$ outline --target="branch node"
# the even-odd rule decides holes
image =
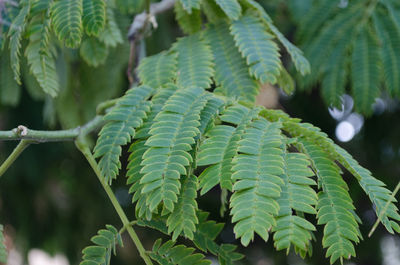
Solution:
[[[22,137],[27,136],[28,132],[28,128],[26,126],[20,125],[16,128],[16,134],[17,134]]]

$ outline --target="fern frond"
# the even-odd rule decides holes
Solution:
[[[372,111],[372,105],[380,94],[379,87],[379,73],[380,59],[378,51],[379,47],[376,40],[376,36],[372,35],[371,29],[366,26],[360,31],[353,44],[352,65],[351,69],[352,79],[352,93],[354,97],[355,106],[355,110],[369,115]]]
[[[219,24],[211,25],[210,24],[205,36],[210,46],[214,56],[215,66],[215,82],[222,87],[216,88],[216,92],[220,92],[229,97],[233,97],[254,102],[259,90],[257,82],[250,76],[246,62],[241,56],[235,45],[235,43],[232,37],[229,33],[229,25],[221,21],[217,23]]]
[[[67,47],[74,48],[78,47],[81,41],[82,35],[82,0],[58,0],[52,5],[51,10],[51,18],[55,33],[60,41],[64,42]]]
[[[315,175],[309,167],[310,163],[305,155],[300,153],[287,153],[284,155],[285,167],[285,172],[282,176],[285,183],[282,188],[281,197],[277,200],[280,210],[276,219],[277,225],[273,228],[274,234],[274,244],[277,250],[287,249],[288,251],[292,245],[306,252],[307,252],[312,238],[311,232],[316,230],[313,224],[312,224],[303,217],[295,214],[293,211],[298,211],[313,214],[317,214],[314,207],[317,203],[317,195],[310,185],[316,185],[316,183],[311,177]]]
[[[145,174],[139,183],[144,184],[142,193],[149,193],[146,203],[152,212],[156,211],[158,205],[163,201],[165,209],[171,212],[174,210],[174,205],[178,200],[177,196],[181,190],[180,177],[187,174],[186,168],[192,161],[192,156],[187,152],[193,149],[191,145],[195,143],[195,138],[199,133],[198,128],[200,124],[199,120],[201,111],[207,102],[208,96],[203,89],[197,88],[179,89],[167,100],[162,110],[156,116],[149,132],[151,136],[146,140],[146,145],[150,147],[143,156],[143,166],[141,173]]]
[[[223,100],[216,97],[211,97],[208,101],[203,110],[201,111],[200,116],[200,125],[198,128],[200,132],[200,135],[203,135],[210,128],[214,125],[213,121],[220,112],[226,103]]]
[[[399,9],[394,7],[393,5],[394,1],[382,0],[381,2],[387,9],[389,13],[390,17],[395,24],[398,30],[399,28],[400,30],[400,13]]]
[[[182,5],[178,0],[175,4],[174,9],[175,13],[175,17],[180,27],[184,33],[188,34],[192,34],[197,32],[202,29],[201,28],[202,24],[201,13],[199,9],[195,9],[189,14],[183,7]]]
[[[195,87],[208,88],[211,83],[211,78],[214,72],[213,67],[213,56],[210,48],[205,41],[201,38],[200,34],[196,34],[182,38],[181,38],[174,44],[172,49],[177,53],[177,69],[178,73],[177,80],[177,84],[182,87],[188,87],[192,86]]]
[[[176,69],[177,67],[176,54],[174,53],[161,52],[161,53],[148,57],[144,58],[141,62],[138,68],[138,75],[142,83],[150,86],[155,88],[159,88],[163,85],[173,81],[176,77]]]
[[[242,9],[240,5],[237,0],[216,0],[216,2],[230,19],[233,20],[237,20],[241,15]]]
[[[105,1],[103,0],[83,0],[83,15],[82,22],[86,32],[88,35],[92,35],[97,36],[102,29],[104,28],[106,19],[106,8]]]
[[[123,41],[122,34],[116,21],[115,22],[114,10],[109,6],[107,6],[106,11],[106,23],[104,27],[104,30],[100,32],[98,37],[100,41],[104,43],[107,47],[115,47],[119,44],[123,43]]]
[[[291,76],[284,67],[282,67],[280,75],[278,77],[277,83],[280,88],[288,95],[292,95],[295,89],[295,84],[293,79]]]
[[[387,89],[389,93],[393,96],[400,96],[400,56],[398,52],[400,49],[400,27],[396,27],[395,23],[392,19],[388,18],[387,14],[380,12],[377,15],[373,16],[374,20],[375,27],[380,39],[380,54],[382,59],[382,63],[384,76],[384,82]]]
[[[99,39],[93,37],[89,37],[84,40],[83,41],[80,48],[80,54],[87,64],[91,66],[96,67],[102,64],[106,61],[108,54],[108,49],[105,44],[99,41]]]
[[[240,51],[246,59],[249,66],[250,73],[258,80],[259,80],[263,83],[269,82],[270,83],[275,84],[280,73],[281,65],[278,45],[273,40],[273,36],[267,32],[265,26],[256,18],[248,14],[233,22],[231,28],[231,32]]]
[[[201,0],[179,0],[185,10],[190,14],[192,13],[192,9],[200,9]]]
[[[167,220],[168,233],[174,232],[172,234],[172,240],[176,241],[177,237],[182,233],[189,239],[193,240],[194,236],[194,232],[196,231],[196,226],[199,222],[196,213],[198,209],[197,200],[196,202],[197,194],[197,177],[193,175],[183,176],[181,179],[181,190],[176,204],[173,212],[169,216]]]
[[[239,142],[238,154],[233,160],[232,175],[232,179],[236,181],[233,187],[233,194],[230,201],[232,220],[235,224],[234,231],[236,238],[241,238],[241,243],[246,247],[254,237],[254,233],[258,233],[266,242],[268,239],[268,233],[271,228],[276,225],[275,216],[277,216],[279,211],[279,206],[276,199],[280,197],[283,181],[279,176],[284,173],[283,153],[282,147],[281,123],[278,122],[272,123],[262,118],[252,122],[246,129],[244,134]]]
[[[20,10],[17,16],[13,21],[9,31],[8,36],[10,41],[9,45],[10,51],[10,56],[11,66],[14,73],[14,77],[16,81],[19,86],[21,84],[20,73],[20,58],[21,41],[23,33],[24,33],[27,22],[26,21],[29,15],[30,9],[30,5],[28,1]]]
[[[201,211],[198,211],[197,214],[199,223],[195,232],[193,242],[196,246],[196,247],[204,252],[209,252],[217,256],[220,249],[219,245],[215,243],[215,240],[222,230],[225,224],[221,223],[217,223],[212,220],[207,220],[209,213]]]
[[[201,196],[218,184],[223,188],[230,190],[232,190],[232,159],[237,153],[238,144],[246,126],[250,123],[253,118],[257,117],[259,109],[255,109],[251,110],[240,105],[236,105],[226,109],[220,117],[222,121],[234,124],[238,127],[234,127],[229,125],[218,125],[210,129],[206,134],[207,139],[201,143],[197,157],[197,166],[203,166],[208,165],[208,167],[200,174],[199,179],[201,191]]]
[[[99,230],[97,235],[91,238],[91,240],[96,246],[89,246],[82,250],[83,256],[83,260],[79,265],[109,265],[111,257],[112,251],[115,256],[116,254],[116,245],[124,246],[121,237],[116,228],[111,225],[106,225],[106,229]]]
[[[3,225],[0,224],[0,262],[5,264],[7,261],[7,253],[5,244],[5,240],[3,234]]]
[[[330,62],[325,71],[323,77],[321,86],[322,88],[322,95],[327,105],[331,105],[340,109],[342,105],[342,96],[345,92],[346,80],[346,72],[348,63],[348,57],[347,50],[349,45],[347,40],[341,40],[336,46],[332,52],[330,56]]]
[[[121,12],[125,14],[129,14],[138,13],[142,12],[144,8],[145,0],[116,0],[116,5],[120,11]]]
[[[4,50],[0,55],[0,102],[2,105],[15,106],[18,104],[21,94],[21,87],[19,86],[14,78],[13,70],[11,69],[10,58]]]
[[[150,103],[146,101],[149,98],[152,88],[145,86],[130,89],[117,103],[117,104],[110,112],[105,115],[104,120],[107,122],[100,132],[94,151],[94,156],[97,158],[101,158],[99,162],[99,166],[105,181],[111,185],[113,179],[115,179],[121,166],[119,159],[121,152],[121,146],[130,142],[135,133],[135,128],[140,127],[142,124],[147,112],[150,110]]]
[[[216,23],[220,21],[222,19],[227,18],[225,13],[222,10],[216,3],[214,0],[202,0],[201,3],[201,8],[205,15],[208,21],[212,23]]]
[[[27,61],[30,67],[30,71],[35,77],[43,91],[53,97],[57,95],[59,89],[58,78],[56,70],[54,57],[55,47],[48,43],[49,37],[50,23],[49,12],[47,11],[45,15],[40,13],[32,18],[28,29],[29,35],[29,43],[25,51],[25,56],[27,57]],[[40,2],[31,8],[46,8],[45,4],[38,6]]]
[[[244,258],[244,255],[236,252],[235,251],[237,248],[237,246],[232,244],[222,244],[219,249],[218,258],[219,264],[222,265],[233,265],[237,263],[235,262]]]
[[[286,49],[290,56],[296,68],[303,76],[310,73],[311,69],[310,70],[310,65],[308,61],[304,56],[302,51],[294,45],[276,28],[271,19],[264,9],[260,4],[253,0],[246,0],[247,4],[251,6],[258,14],[261,19],[269,28]]]
[[[338,258],[342,261],[351,257],[356,255],[353,242],[358,243],[361,236],[358,227],[357,218],[353,210],[355,209],[348,191],[347,185],[340,175],[340,169],[320,147],[314,143],[301,139],[302,147],[311,160],[317,175],[319,184],[323,189],[318,195],[317,214],[318,224],[324,224],[323,248],[327,248],[326,256],[329,257],[332,265]]]
[[[337,153],[341,155],[342,159],[338,158],[339,162],[347,168],[359,181],[360,185],[368,196],[375,207],[375,211],[377,215],[381,222],[390,233],[394,233],[393,229],[400,233],[399,229],[400,215],[397,208],[395,204],[396,199],[392,197],[392,192],[386,188],[383,182],[373,177],[369,171],[358,164],[347,151],[336,145],[336,149]]]
[[[207,265],[211,264],[211,261],[205,259],[204,255],[198,253],[194,253],[194,248],[189,248],[183,245],[177,245],[172,241],[168,241],[161,245],[162,242],[161,239],[158,239],[153,246],[152,252],[148,255],[160,265]]]

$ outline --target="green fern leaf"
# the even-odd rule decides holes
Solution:
[[[194,236],[194,232],[196,231],[196,226],[199,222],[196,213],[198,209],[197,200],[196,202],[197,194],[197,177],[193,175],[182,177],[181,182],[181,190],[179,195],[178,200],[173,212],[169,216],[167,220],[168,232],[169,233],[173,232],[172,236],[172,240],[176,241],[177,237],[182,233],[189,239],[193,240]]]
[[[128,14],[139,13],[143,11],[144,9],[145,0],[116,0],[116,5],[121,13]]]
[[[253,0],[246,0],[247,4],[251,6],[258,14],[261,19],[269,28],[274,34],[277,38],[282,44],[288,52],[297,70],[303,75],[309,74],[311,69],[310,70],[310,65],[308,61],[304,56],[302,51],[294,45],[276,28],[271,19],[264,9],[260,4]]]
[[[392,1],[392,2],[389,0],[382,0],[381,2],[387,9],[389,13],[390,17],[395,24],[398,30],[399,28],[400,30],[400,13],[399,9],[394,7],[393,4],[396,2]],[[396,4],[398,4],[397,2]]]
[[[375,207],[375,211],[381,222],[386,228],[390,233],[394,233],[393,229],[397,229],[398,225],[395,221],[400,222],[400,215],[398,209],[394,203],[396,202],[396,199],[392,197],[392,193],[386,188],[384,183],[377,179],[373,177],[369,171],[358,164],[347,151],[336,145],[336,149],[337,153],[341,155],[343,159],[338,158],[339,162],[345,166],[359,181],[360,185],[368,196]],[[396,221],[389,220],[391,219]]]
[[[400,96],[400,55],[397,53],[400,49],[400,32],[396,25],[392,19],[388,18],[387,14],[381,12],[373,17],[375,26],[380,39],[380,50],[382,61],[385,85],[389,93],[393,96]]]
[[[141,62],[138,68],[138,75],[142,83],[148,85],[152,87],[157,88],[161,87],[161,86],[173,81],[176,77],[176,53],[171,53],[161,52],[161,53],[148,57],[144,58]]]
[[[244,258],[244,255],[236,252],[234,251],[238,248],[237,247],[236,245],[228,244],[222,244],[219,249],[218,257],[219,263],[221,265],[232,265],[237,264],[234,262]]]
[[[197,213],[199,223],[195,232],[193,241],[197,248],[204,252],[208,251],[216,256],[220,250],[220,247],[215,242],[216,237],[220,234],[225,224],[221,223],[217,223],[211,220],[207,220],[210,213],[199,211]]]
[[[78,47],[81,41],[82,35],[82,0],[59,0],[54,3],[51,8],[51,15],[52,23],[55,32],[59,40],[64,42],[67,47],[74,48]]]
[[[201,111],[200,116],[200,126],[198,127],[201,136],[210,128],[214,125],[213,121],[220,112],[225,104],[226,103],[222,100],[216,97],[211,97],[208,101],[203,110]]]
[[[26,21],[29,15],[30,9],[29,1],[21,9],[16,17],[13,21],[9,31],[8,36],[10,41],[9,45],[10,51],[10,56],[11,66],[14,73],[14,77],[17,83],[17,84],[21,84],[20,73],[20,58],[19,60],[21,46],[21,42],[22,34],[24,33],[26,25]]]
[[[35,77],[43,91],[53,97],[57,95],[59,89],[58,78],[55,65],[54,55],[56,52],[55,47],[48,43],[50,24],[49,11],[45,14],[39,14],[33,17],[28,28],[29,36],[29,43],[26,48],[25,53],[31,72]]]
[[[194,9],[190,15],[183,7],[181,3],[177,1],[176,3],[175,1],[175,9],[174,7],[175,15],[176,19],[180,27],[184,33],[188,34],[192,34],[197,32],[201,30],[202,22],[200,9]]]
[[[121,166],[119,159],[121,152],[121,146],[130,142],[135,133],[135,128],[140,127],[147,113],[150,109],[150,103],[146,101],[149,97],[152,90],[150,87],[144,86],[130,89],[118,102],[116,106],[110,112],[105,115],[104,120],[107,122],[100,132],[94,151],[94,156],[97,158],[101,158],[99,162],[99,166],[105,181],[111,185],[113,179],[115,179]]]
[[[216,3],[214,0],[202,0],[201,3],[201,8],[205,15],[208,21],[212,23],[216,23],[222,20],[227,18],[225,13],[223,11]]]
[[[267,32],[263,24],[256,18],[248,14],[233,22],[231,28],[231,32],[240,51],[247,60],[247,64],[249,65],[250,72],[255,78],[263,83],[269,82],[270,83],[275,84],[280,73],[281,65],[278,45],[273,40],[273,36]]]
[[[153,246],[152,252],[148,255],[160,265],[207,265],[211,264],[211,261],[205,259],[204,255],[197,253],[193,253],[195,248],[189,248],[183,245],[177,245],[172,241],[168,241],[161,245],[161,239],[158,239]]]
[[[302,250],[307,252],[312,236],[311,231],[316,231],[315,226],[301,216],[293,214],[293,210],[312,214],[316,214],[316,210],[313,206],[317,204],[317,195],[310,185],[316,185],[316,183],[311,177],[315,175],[309,167],[310,163],[305,155],[300,153],[286,153],[284,157],[285,163],[285,172],[282,176],[285,183],[282,189],[281,197],[277,200],[280,210],[276,220],[277,224],[273,229],[274,233],[274,245],[277,250],[287,249],[288,251],[292,245]]]
[[[349,194],[347,185],[340,175],[340,168],[329,158],[328,154],[315,144],[305,140],[301,140],[303,149],[310,158],[317,175],[319,184],[323,189],[318,195],[317,214],[318,224],[324,224],[323,248],[327,248],[326,256],[329,257],[332,265],[338,258],[343,262],[343,258],[349,258],[356,255],[353,242],[358,243],[361,236],[358,227],[357,218],[353,211],[355,209]]]
[[[278,78],[277,83],[280,88],[288,95],[292,95],[295,89],[295,84],[293,79],[290,75],[285,68],[282,67],[280,75]]]
[[[106,10],[106,23],[103,31],[100,32],[98,37],[100,41],[104,43],[107,47],[115,47],[119,44],[123,43],[123,40],[121,32],[117,23],[115,20],[114,11],[111,7],[108,6]]]
[[[379,51],[379,47],[375,38],[372,34],[371,30],[365,27],[360,32],[353,43],[352,66],[351,72],[352,76],[352,89],[355,105],[355,110],[369,115],[372,111],[372,105],[380,94],[379,87],[379,70],[380,59],[378,51]]]
[[[206,33],[206,38],[210,46],[214,56],[215,66],[215,82],[222,87],[217,88],[215,92],[220,92],[229,97],[233,97],[254,102],[259,90],[257,82],[250,76],[246,62],[241,56],[236,47],[233,39],[229,33],[229,25],[221,21],[215,25],[210,25]]]
[[[92,37],[91,37],[84,40],[80,48],[80,54],[87,64],[91,66],[96,67],[102,64],[104,64],[107,58],[108,54],[108,49],[105,44],[99,41],[99,39]]]
[[[347,37],[354,33],[353,32],[362,14],[360,8],[350,8],[339,14],[322,28],[321,32],[317,36],[313,38],[312,42],[308,43],[304,49],[306,57],[310,60],[312,75],[308,75],[303,81],[303,88],[307,88],[316,82],[326,69],[326,65],[331,65],[329,60],[335,60],[332,55],[333,54],[332,50],[336,47],[344,47],[343,44],[338,45],[338,42],[342,43],[346,42],[351,45],[351,40]]]
[[[178,54],[177,59],[177,69],[178,73],[177,80],[177,84],[182,87],[188,87],[192,86],[195,87],[208,88],[211,83],[211,78],[213,75],[213,56],[210,48],[198,33],[187,37],[181,38],[173,45],[173,50]]]
[[[0,75],[0,101],[2,105],[15,106],[19,103],[19,101],[21,94],[21,87],[19,86],[14,78],[13,72],[10,66],[10,58],[4,51],[0,56],[0,70],[1,68]]]
[[[96,246],[89,246],[82,250],[83,256],[83,260],[79,265],[110,265],[111,254],[116,255],[116,245],[124,246],[121,237],[116,228],[111,225],[106,225],[107,229],[103,229],[99,230],[97,235],[91,238],[91,240]]]
[[[241,15],[242,9],[240,5],[237,0],[216,0],[216,2],[230,19],[233,20],[237,20]]]
[[[83,15],[82,22],[86,32],[88,35],[92,35],[97,36],[98,34],[104,27],[106,19],[106,9],[105,1],[103,0],[83,0]]]
[[[200,9],[200,6],[201,0],[179,0],[185,10],[190,14],[192,13],[192,9]]]
[[[329,61],[330,62],[325,71],[323,76],[322,83],[322,94],[324,101],[325,99],[326,104],[331,105],[340,109],[342,108],[342,96],[345,92],[346,80],[346,73],[348,57],[347,50],[349,45],[348,41],[344,39],[339,42],[331,53]]]
[[[0,224],[0,262],[5,264],[6,262],[7,264],[7,253],[5,244],[5,240],[3,234],[3,225]]]
[[[187,152],[193,149],[191,145],[195,143],[195,138],[199,133],[198,128],[200,124],[199,120],[201,111],[207,102],[208,96],[203,89],[193,88],[176,90],[178,91],[168,99],[163,107],[162,111],[157,114],[149,132],[151,136],[146,142],[146,145],[150,147],[143,156],[143,166],[141,173],[145,174],[139,183],[144,184],[142,193],[149,193],[148,197],[146,202],[152,212],[156,211],[159,204],[163,201],[165,209],[171,212],[174,210],[174,205],[178,200],[177,196],[180,191],[180,176],[188,174],[186,168],[192,161],[192,156]]]
[[[222,121],[238,125],[235,127],[228,125],[218,125],[212,128],[206,133],[207,139],[201,143],[197,157],[197,166],[203,166],[208,165],[209,167],[202,172],[199,177],[199,186],[201,189],[201,195],[203,195],[216,185],[220,184],[221,187],[232,191],[232,159],[237,153],[238,144],[241,137],[247,124],[249,124],[253,118],[257,117],[259,109],[255,109],[251,110],[239,105],[228,108],[221,117]]]
[[[238,155],[236,155],[233,161],[234,165],[232,169],[232,179],[236,181],[233,187],[234,192],[230,201],[232,220],[235,224],[234,231],[236,238],[241,238],[241,243],[246,247],[254,238],[254,233],[258,233],[266,242],[268,239],[268,233],[271,228],[276,225],[275,216],[277,216],[279,211],[279,206],[276,199],[280,197],[283,181],[279,176],[284,173],[283,153],[282,146],[281,124],[278,122],[272,123],[262,118],[252,122],[246,129],[244,134],[239,142]]]

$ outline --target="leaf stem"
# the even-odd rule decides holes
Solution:
[[[13,151],[1,165],[0,168],[0,178],[5,172],[13,163],[19,156],[24,150],[27,147],[33,142],[29,140],[21,140],[18,145],[17,145]]]
[[[153,264],[148,255],[136,233],[122,208],[114,194],[110,186],[105,182],[97,163],[92,154],[90,150],[86,144],[79,139],[75,142],[77,147],[82,153],[85,157],[95,173],[98,179],[103,187],[116,211],[129,235],[137,248],[140,255],[144,261],[146,265],[153,265]]]

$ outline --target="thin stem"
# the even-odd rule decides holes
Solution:
[[[96,109],[96,113],[99,115],[104,115],[106,112],[106,110],[112,107],[117,103],[120,98],[116,98],[114,99],[108,100],[99,104]]]
[[[0,178],[5,172],[13,163],[19,156],[24,150],[24,149],[32,143],[32,141],[28,140],[21,140],[18,145],[17,145],[13,151],[3,163],[0,167]]]
[[[383,209],[381,211],[376,222],[375,223],[372,228],[368,235],[368,237],[371,237],[374,232],[381,221],[384,214],[389,206],[391,202],[393,202],[395,197],[397,193],[400,189],[400,181],[395,188],[390,198],[387,202]]]
[[[77,148],[81,151],[89,163],[108,196],[124,226],[128,232],[131,238],[139,252],[140,256],[144,259],[146,265],[153,265],[153,264],[148,255],[136,233],[133,228],[130,224],[130,222],[127,217],[109,185],[105,183],[100,170],[97,163],[87,145],[77,139],[76,144]]]

